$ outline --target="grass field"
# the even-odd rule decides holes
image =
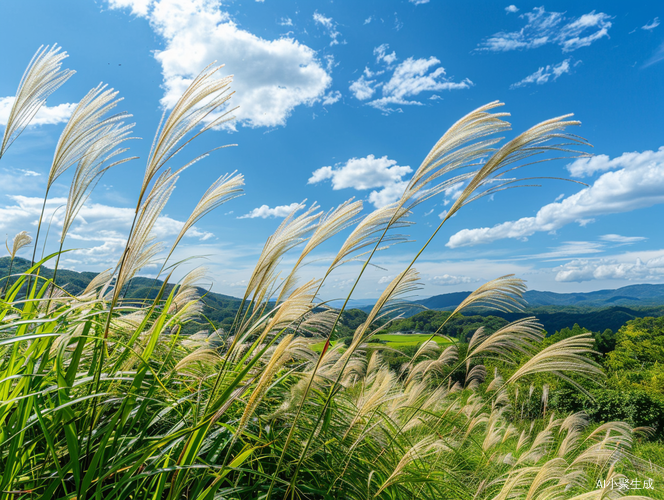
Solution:
[[[383,342],[371,342],[367,344],[370,347],[381,347],[400,348],[410,346],[416,346],[431,338],[431,334],[405,334],[394,333],[390,334],[378,334],[372,337]],[[434,341],[441,345],[447,345],[451,343],[449,340],[441,337],[434,337]],[[320,342],[313,345],[312,348],[315,352],[320,352],[326,342]],[[338,341],[332,341],[330,346],[334,346]]]

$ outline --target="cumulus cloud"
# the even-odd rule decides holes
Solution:
[[[449,286],[467,283],[472,283],[478,281],[477,279],[473,279],[467,276],[458,276],[445,274],[438,276],[433,276],[430,280],[433,284],[445,286]]]
[[[292,20],[288,17],[283,17],[277,22],[282,26],[293,26],[293,24]]]
[[[408,0],[412,3],[416,5],[420,5],[429,3],[430,0]]]
[[[373,16],[369,16],[369,17],[365,19],[363,24],[366,25],[371,23],[373,18],[371,17]]]
[[[546,231],[554,231],[572,222],[586,223],[591,221],[593,217],[607,214],[627,212],[664,203],[664,148],[660,148],[658,152],[646,151],[642,153],[626,153],[612,161],[606,156],[592,164],[570,165],[570,170],[576,174],[606,170],[610,168],[622,167],[621,169],[604,173],[590,186],[558,202],[551,203],[542,207],[534,217],[527,217],[489,227],[462,230],[453,235],[446,245],[451,248],[487,243],[506,238],[524,239],[537,232]]]
[[[338,39],[342,34],[337,30],[337,23],[331,18],[325,16],[321,14],[316,11],[313,15],[313,18],[316,24],[322,26],[327,32],[327,33],[331,39],[330,46],[338,45],[340,43]]]
[[[460,82],[456,82],[446,76],[446,70],[442,67],[434,68],[441,63],[436,57],[414,59],[412,56],[394,67],[397,57],[395,52],[387,53],[389,47],[386,43],[373,50],[378,62],[386,64],[388,69],[393,70],[388,80],[379,81],[371,77],[383,75],[385,71],[372,72],[368,67],[358,80],[351,82],[350,90],[357,99],[366,101],[372,98],[377,89],[381,88],[382,96],[366,103],[386,113],[395,111],[394,105],[423,105],[423,103],[413,98],[424,92],[434,92],[444,90],[466,89],[473,85],[473,82],[466,78]]]
[[[115,8],[131,7],[133,13],[145,17],[154,31],[165,40],[165,49],[154,53],[162,68],[164,95],[161,102],[166,107],[172,107],[190,82],[206,65],[215,60],[225,64],[224,74],[236,74],[231,88],[236,92],[231,100],[233,107],[240,106],[234,113],[239,123],[252,127],[285,125],[287,119],[297,106],[314,104],[322,99],[331,82],[331,77],[321,63],[315,51],[294,39],[285,37],[274,40],[267,40],[238,27],[227,12],[222,11],[220,0],[151,0],[143,2],[127,0],[115,0],[108,5]]]
[[[611,159],[606,155],[598,155],[587,158],[581,158],[574,161],[566,167],[572,176],[582,178],[587,176],[591,176],[596,173],[620,168],[639,169],[643,169],[652,164],[664,164],[664,145],[656,151],[633,152],[625,153],[618,157]]]
[[[660,22],[658,17],[656,17],[650,22],[640,28],[644,30],[650,31],[659,26]]]
[[[630,262],[625,263],[620,255],[618,258],[593,260],[577,259],[565,264],[558,269],[555,279],[560,282],[578,282],[596,280],[605,280],[610,279],[636,281],[659,281],[664,279],[664,256],[659,256],[643,261],[638,257]]]
[[[523,87],[533,83],[540,85],[547,83],[551,78],[554,82],[562,75],[570,72],[570,58],[569,58],[556,65],[548,65],[545,67],[540,67],[537,71],[518,82],[510,86],[511,89]],[[577,61],[578,64],[581,61]]]
[[[271,217],[285,217],[295,210],[303,208],[305,206],[300,203],[293,203],[289,205],[278,206],[271,208],[267,205],[263,205],[242,216],[239,216],[238,219],[253,218],[263,218],[263,219]]]
[[[45,105],[41,107],[30,123],[31,126],[52,125],[66,122],[68,120],[76,106],[76,103],[64,103],[62,104],[50,107]],[[11,108],[15,100],[14,96],[0,97],[0,125],[6,125],[11,111]]]
[[[593,11],[576,18],[566,18],[562,12],[546,12],[544,7],[539,7],[530,12],[518,16],[527,22],[519,31],[509,32],[499,32],[489,37],[479,45],[478,50],[501,52],[515,50],[536,48],[548,44],[555,44],[560,46],[564,52],[570,52],[589,45],[604,37],[608,37],[608,31],[613,24],[609,21],[612,17],[607,14]]]
[[[378,158],[371,154],[363,158],[352,158],[340,167],[335,168],[330,166],[322,167],[314,171],[309,179],[307,184],[315,184],[331,178],[333,190],[352,188],[359,190],[365,190],[377,188],[383,188],[379,191],[372,191],[369,196],[369,200],[377,207],[381,207],[398,199],[404,192],[407,182],[402,180],[403,176],[412,172],[411,166],[399,166],[396,161],[385,156]]]
[[[514,5],[510,5],[504,8],[507,13],[515,13],[519,11],[519,9]]]

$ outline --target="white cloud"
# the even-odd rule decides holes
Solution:
[[[342,34],[337,30],[337,23],[331,18],[326,17],[316,11],[313,15],[314,23],[321,25],[327,32],[331,39],[330,46],[338,45],[340,43],[338,39]]]
[[[662,43],[654,54],[643,64],[642,68],[645,68],[653,65],[663,60],[664,60],[664,43]]]
[[[394,50],[390,54],[386,53],[389,48],[389,44],[383,44],[374,49],[373,53],[376,57],[376,60],[379,64],[381,61],[385,62],[389,67],[398,59]]]
[[[378,158],[371,154],[363,158],[352,158],[339,168],[328,166],[322,167],[314,171],[309,179],[307,184],[315,184],[328,179],[332,179],[332,186],[334,190],[353,188],[357,190],[366,190],[376,188],[384,188],[379,191],[372,191],[369,196],[369,201],[377,207],[381,207],[398,199],[404,192],[407,182],[402,180],[403,176],[412,172],[411,166],[399,166],[395,160],[389,159],[385,156]]]
[[[119,258],[134,217],[134,209],[107,205],[88,201],[82,208],[67,237],[67,241],[73,242],[67,247],[77,247],[66,255],[67,261],[70,265],[78,263],[86,266],[86,269],[113,266]],[[31,197],[20,195],[8,195],[11,204],[0,205],[0,231],[11,233],[21,230],[28,230],[34,237],[43,201],[42,197]],[[51,225],[49,241],[54,244],[59,238],[64,216],[63,207],[66,203],[66,198],[56,197],[48,199],[44,217]],[[164,215],[159,217],[154,227],[154,235],[158,241],[166,241],[179,233],[183,225],[182,221]],[[194,226],[186,235],[190,238],[196,238],[200,241],[211,239],[214,235]]]
[[[75,108],[77,103],[64,103],[62,104],[50,107],[45,105],[41,107],[30,123],[31,126],[50,125],[62,123],[66,122]],[[0,125],[6,125],[11,111],[11,108],[15,100],[14,96],[0,97]]]
[[[378,280],[378,284],[385,284],[389,283],[394,279],[394,275],[386,275],[388,276],[383,276]]]
[[[551,77],[554,82],[562,75],[570,72],[570,60],[569,58],[556,65],[548,65],[545,67],[541,67],[534,73],[526,77],[520,81],[510,86],[511,89],[523,87],[533,83],[540,85],[548,82]]]
[[[661,256],[649,259],[645,263],[638,257],[630,262],[624,262],[624,256],[617,257],[619,258],[591,260],[580,259],[574,260],[558,268],[555,280],[559,282],[578,282],[596,280],[607,280],[611,279],[635,281],[659,281],[664,279],[664,257]]]
[[[288,17],[283,17],[277,22],[282,26],[293,26],[293,24],[292,20]]]
[[[587,158],[581,158],[574,161],[566,167],[573,177],[581,177],[590,176],[596,173],[621,168],[638,169],[642,169],[651,164],[664,164],[664,145],[657,152],[651,151],[623,153],[622,155],[611,160],[607,155],[598,155]]]
[[[515,13],[519,11],[519,9],[514,5],[510,5],[504,8],[507,13]]]
[[[300,203],[293,203],[289,205],[278,206],[271,208],[267,205],[263,205],[242,216],[238,217],[238,219],[251,218],[256,218],[281,217],[285,217],[295,210],[303,208],[305,206]]]
[[[131,8],[132,14],[143,17],[147,16],[150,7],[154,0],[109,0],[109,7],[117,9]]]
[[[401,181],[402,176],[413,171],[409,166],[398,166],[396,160],[390,160],[385,156],[378,158],[371,154],[364,158],[351,158],[341,168],[323,167],[314,171],[308,183],[313,184],[329,178],[332,179],[333,190],[338,190],[352,187],[359,190],[364,190],[379,187],[384,187]]]
[[[394,111],[393,105],[424,105],[420,102],[412,99],[422,93],[445,90],[466,89],[474,84],[467,78],[460,82],[455,82],[445,76],[446,72],[443,67],[432,69],[441,63],[436,57],[416,59],[410,57],[396,66],[389,80],[377,83],[376,80],[366,80],[367,71],[357,80],[353,82],[350,88],[354,95],[361,100],[366,100],[372,97],[377,88],[382,87],[382,97],[369,102],[368,104],[387,113]],[[392,54],[386,55],[387,45],[384,49],[378,53],[378,60],[392,61]],[[373,75],[378,75],[381,73],[369,73]]]
[[[647,237],[637,237],[639,236],[632,237],[624,236],[616,234],[608,234],[600,236],[600,239],[603,241],[620,244],[631,244],[647,240]]]
[[[433,276],[430,280],[433,284],[445,286],[449,286],[467,283],[472,283],[478,281],[467,276],[458,276],[445,274],[438,276]]]
[[[658,17],[656,17],[650,22],[640,28],[644,30],[650,31],[659,26],[660,22]]]
[[[226,65],[223,74],[236,74],[231,88],[236,92],[231,100],[231,107],[240,106],[234,113],[239,123],[252,127],[285,125],[287,118],[298,105],[311,105],[320,100],[331,83],[331,78],[319,61],[315,51],[294,39],[285,37],[274,40],[266,40],[238,27],[229,14],[221,10],[221,2],[217,0],[149,0],[147,8],[143,9],[143,2],[114,1],[110,7],[132,6],[132,11],[147,18],[153,30],[165,40],[165,50],[155,51],[155,57],[162,67],[164,95],[162,105],[172,107],[192,79],[209,63],[216,60]],[[136,11],[136,5],[142,6],[140,10]]]
[[[324,97],[321,103],[325,106],[328,105],[332,105],[340,100],[342,96],[340,92],[338,91],[334,91],[327,93]]]
[[[453,235],[446,245],[451,248],[487,243],[500,239],[509,238],[524,239],[536,232],[547,231],[554,231],[572,222],[587,223],[595,216],[626,212],[659,204],[664,202],[664,148],[660,148],[658,152],[646,151],[642,153],[626,153],[612,161],[606,156],[590,166],[569,167],[576,174],[622,166],[620,170],[604,173],[590,186],[560,201],[549,204],[541,208],[535,217],[527,217],[514,221],[508,221],[490,228],[464,229]]]
[[[349,89],[358,100],[365,100],[370,99],[373,95],[375,91],[374,85],[376,82],[376,80],[369,80],[365,77],[365,73],[357,80],[352,82]],[[367,73],[371,73],[370,71]]]
[[[429,3],[430,0],[408,0],[412,3],[416,5],[420,5]]]
[[[363,25],[366,25],[371,23],[373,18],[371,17],[373,16],[369,16],[369,17],[365,19]]]
[[[582,47],[587,46],[604,37],[608,37],[608,31],[613,24],[609,21],[612,17],[607,14],[593,11],[578,18],[566,18],[563,13],[555,12],[546,12],[544,7],[537,7],[531,12],[525,13],[518,17],[526,20],[525,26],[518,31],[512,32],[499,32],[489,37],[479,45],[478,50],[483,50],[499,52],[521,49],[532,49],[548,44],[558,44],[564,52],[574,51]]]

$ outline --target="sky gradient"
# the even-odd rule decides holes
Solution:
[[[664,7],[661,2],[557,2],[549,4],[425,0],[372,2],[330,1],[305,2],[181,0],[37,1],[1,2],[0,17],[5,21],[0,40],[7,47],[0,76],[0,127],[4,126],[21,75],[38,46],[57,43],[69,54],[63,65],[78,72],[50,98],[33,123],[0,161],[0,232],[10,239],[21,229],[34,233],[54,148],[73,106],[101,80],[125,98],[118,108],[132,113],[138,140],[131,142],[131,153],[141,158],[110,170],[95,189],[69,234],[63,265],[70,269],[99,271],[114,265],[126,238],[150,145],[163,110],[171,108],[192,77],[214,60],[225,65],[220,74],[234,75],[232,105],[236,120],[201,137],[171,166],[177,168],[204,151],[226,144],[238,145],[216,151],[184,173],[157,227],[156,237],[172,240],[206,188],[223,173],[237,171],[245,175],[245,194],[202,219],[182,242],[175,258],[202,256],[195,262],[207,266],[214,291],[239,296],[266,239],[291,209],[316,202],[326,210],[352,197],[364,201],[364,213],[395,200],[437,139],[460,117],[487,102],[503,100],[513,126],[508,138],[547,118],[573,113],[583,124],[572,131],[590,141],[594,158],[554,161],[524,169],[524,175],[559,177],[579,181],[543,180],[540,187],[507,190],[469,205],[447,222],[416,267],[422,274],[422,296],[471,289],[488,280],[511,272],[526,280],[530,289],[570,292],[614,288],[630,284],[664,282],[664,65]],[[458,186],[415,208],[409,242],[380,253],[355,294],[357,299],[378,297],[387,282],[403,269],[437,225],[463,186]],[[325,244],[302,274],[302,280],[321,275],[346,233]],[[323,291],[324,298],[340,297],[348,289],[358,266],[351,265],[333,275]],[[57,227],[71,176],[63,176],[55,186],[48,204],[48,219]],[[56,248],[56,238],[50,237],[46,250]],[[298,258],[296,252],[285,259],[284,266]]]

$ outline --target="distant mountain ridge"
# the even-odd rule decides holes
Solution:
[[[597,308],[615,306],[649,306],[664,305],[664,285],[654,284],[639,284],[626,286],[616,289],[609,289],[590,292],[565,293],[547,292],[532,290],[525,292],[524,297],[529,307],[559,306],[568,307],[588,307]],[[462,302],[471,292],[454,292],[434,296],[424,299],[413,301],[430,309],[452,309]]]

